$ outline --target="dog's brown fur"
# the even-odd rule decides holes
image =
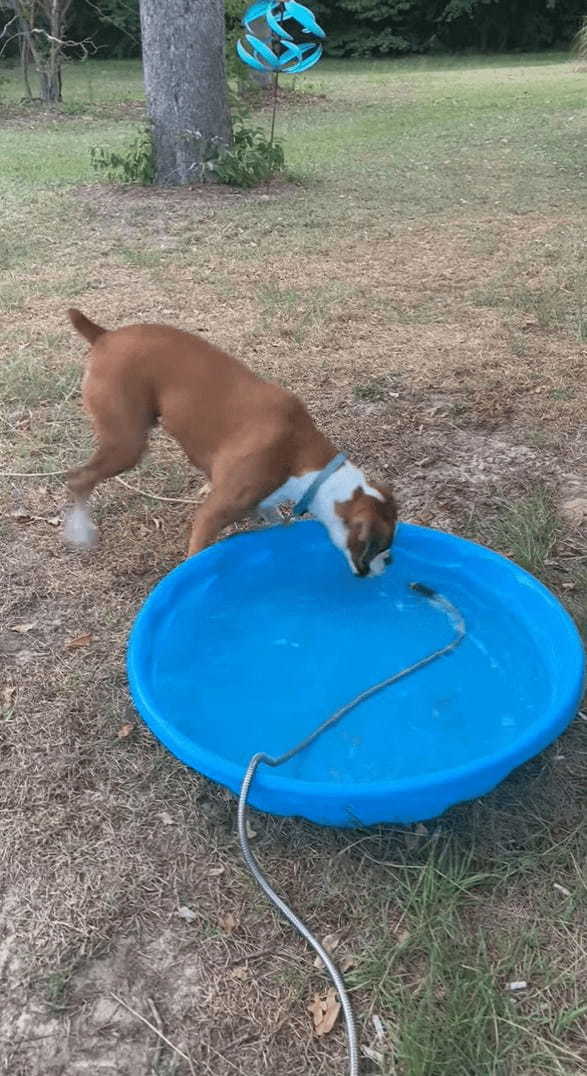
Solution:
[[[90,461],[68,475],[68,486],[78,502],[84,502],[97,484],[134,466],[144,452],[150,428],[160,419],[163,426],[181,444],[191,462],[211,479],[212,491],[193,522],[187,555],[192,555],[212,542],[222,528],[240,518],[291,478],[323,467],[336,453],[335,447],[316,427],[302,402],[291,393],[258,377],[242,363],[196,335],[159,324],[137,324],[107,332],[74,308],[68,311],[73,326],[92,346],[83,383],[83,401],[93,420],[98,446]],[[379,501],[366,508],[363,499],[343,506],[346,521],[355,519],[360,531],[389,527],[389,505],[380,513]],[[387,545],[394,531],[387,534]]]

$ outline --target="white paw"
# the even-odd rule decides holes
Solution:
[[[66,542],[76,546],[89,548],[95,545],[97,540],[97,530],[91,520],[85,505],[81,504],[76,504],[67,514],[64,521],[63,532]]]
[[[262,523],[268,526],[275,526],[283,523],[283,517],[277,508],[265,507],[267,508],[260,508],[257,512]]]

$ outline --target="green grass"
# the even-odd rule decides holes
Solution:
[[[279,133],[285,140],[288,167],[329,189],[313,197],[319,208],[315,219],[347,213],[347,205],[336,205],[358,183],[362,185],[361,218],[386,201],[395,213],[438,212],[457,205],[525,209],[552,202],[553,191],[578,205],[582,199],[580,177],[584,169],[583,145],[585,104],[583,76],[557,56],[545,58],[519,57],[513,62],[502,59],[385,61],[353,64],[352,77],[345,61],[323,61],[317,73],[298,79],[300,106],[284,110],[278,120]],[[23,139],[22,132],[5,130],[0,134],[3,185],[27,183],[33,178],[53,184],[85,182],[93,177],[88,151],[95,143],[118,149],[132,129],[123,107],[143,100],[140,66],[135,62],[91,62],[66,69],[64,87],[65,108],[85,108],[93,120],[90,128],[84,116],[74,117],[65,131],[62,122],[31,129]],[[303,86],[328,95],[332,105],[326,110],[303,107]],[[3,97],[15,103],[21,94],[17,71],[12,70]],[[103,121],[104,109],[118,109],[117,120]]]
[[[84,63],[72,62],[65,66],[63,74],[64,97],[63,108],[74,115],[79,110],[90,112],[105,106],[118,106],[144,101],[144,93],[140,63],[136,61],[118,60],[99,61],[92,60]],[[0,86],[2,103],[15,105],[21,103],[24,95],[18,66],[7,64],[0,72],[7,81]],[[25,113],[33,117],[37,106],[25,104]],[[31,73],[31,87],[35,93],[34,73]]]
[[[505,502],[501,505],[497,514],[486,527],[485,539],[492,545],[509,556],[517,563],[533,574],[540,576],[545,574],[548,562],[561,529],[556,500],[552,492],[545,488],[537,487],[514,502]]]

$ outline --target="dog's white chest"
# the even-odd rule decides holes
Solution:
[[[261,508],[277,507],[289,501],[296,503],[301,499],[319,473],[319,471],[314,471],[306,473],[302,476],[292,476],[282,485],[259,504]]]

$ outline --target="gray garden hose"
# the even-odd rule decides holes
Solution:
[[[448,616],[455,630],[454,638],[445,646],[427,655],[408,667],[362,691],[323,722],[298,744],[280,756],[274,758],[262,752],[255,754],[249,762],[241,787],[238,806],[238,832],[241,849],[247,866],[259,885],[271,901],[307,942],[313,947],[328,971],[341,1002],[349,1046],[349,1076],[359,1076],[359,1055],[356,1025],[349,997],[342,977],[331,957],[307,927],[275,891],[252,854],[247,833],[246,816],[248,794],[257,769],[261,763],[275,768],[284,764],[311,744],[321,735],[359,705],[377,693],[456,649],[465,636],[466,630],[464,619],[458,610],[445,598],[422,583],[411,583],[411,589],[425,598]]]

